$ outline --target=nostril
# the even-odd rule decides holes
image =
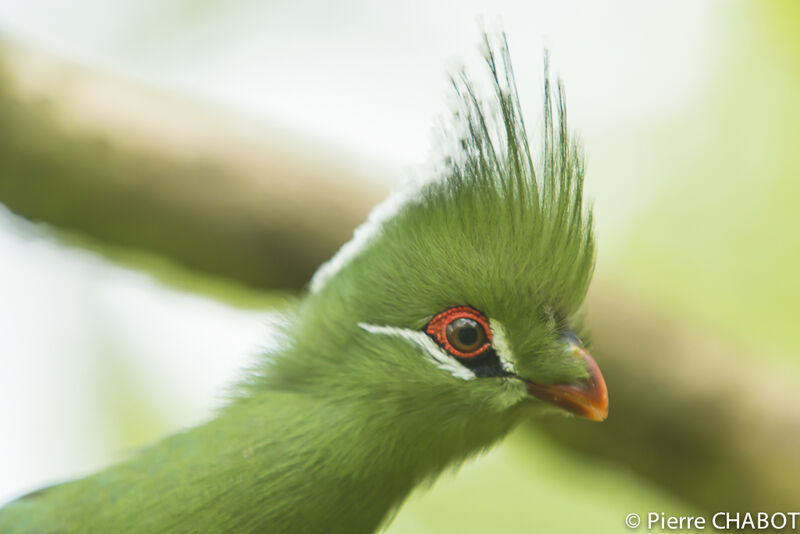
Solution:
[[[562,333],[561,337],[563,341],[569,345],[579,347],[584,346],[581,340],[575,333],[568,329],[565,329]]]

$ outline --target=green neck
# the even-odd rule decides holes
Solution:
[[[428,414],[357,397],[339,401],[314,395],[313,390],[285,392],[266,390],[257,395],[234,402],[214,420],[189,432],[171,437],[131,461],[88,478],[51,489],[40,496],[10,507],[12,532],[38,532],[53,528],[65,532],[332,532],[373,532],[419,482],[437,476],[443,469],[487,447],[510,430],[516,418],[498,418],[496,413],[474,414],[469,421],[457,416],[433,421]],[[12,523],[15,507],[26,522]],[[8,518],[0,512],[0,527]]]
[[[386,405],[315,398],[313,394],[267,392],[229,410],[225,417],[211,423],[206,431],[219,434],[218,442],[240,444],[236,450],[227,450],[219,466],[219,480],[225,480],[224,472],[236,473],[236,479],[225,483],[224,494],[208,502],[234,517],[249,518],[236,529],[246,532],[249,524],[254,532],[373,532],[421,481],[434,478],[445,468],[488,446],[505,434],[514,425],[511,419],[493,425],[474,419],[471,425],[461,424],[452,419],[431,421],[429,413],[409,413],[399,404],[393,414]],[[264,419],[265,411],[273,413]]]

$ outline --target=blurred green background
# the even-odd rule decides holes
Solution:
[[[412,496],[389,529],[392,533],[473,532],[622,532],[626,513],[655,511],[678,515],[784,510],[800,504],[800,342],[797,334],[800,294],[800,148],[800,5],[796,2],[675,2],[658,6],[639,2],[433,2],[404,4],[181,1],[121,3],[81,0],[68,5],[45,1],[4,4],[0,12],[0,485],[0,500],[103,467],[164,435],[208,418],[249,360],[270,343],[270,329],[282,307],[291,306],[316,265],[332,254],[391,186],[429,160],[438,118],[447,110],[447,70],[478,62],[479,23],[507,30],[529,124],[537,124],[542,48],[550,47],[554,69],[564,78],[572,124],[583,137],[588,158],[587,187],[598,223],[600,256],[586,311],[597,358],[609,383],[611,416],[603,425],[559,418],[530,422],[490,453]]]

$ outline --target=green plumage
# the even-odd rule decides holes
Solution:
[[[565,352],[563,337],[584,297],[595,260],[590,218],[582,207],[583,163],[578,147],[569,139],[561,85],[553,108],[552,90],[546,78],[542,146],[536,166],[530,154],[505,43],[492,47],[487,39],[487,60],[494,86],[492,97],[480,99],[465,75],[453,80],[460,102],[449,137],[454,147],[436,178],[420,186],[387,218],[361,234],[362,247],[351,246],[320,273],[285,330],[281,349],[265,356],[228,405],[209,423],[169,438],[130,460],[87,478],[64,484],[9,504],[0,511],[0,532],[19,534],[250,532],[372,532],[384,524],[414,487],[494,444],[524,417],[556,408],[529,395],[524,382],[510,375],[462,378],[446,370],[461,363],[436,363],[421,347],[425,340],[417,335],[436,314],[453,306],[472,306],[498,325],[496,344],[504,343],[517,375],[544,384],[574,383],[588,376],[585,366]]]

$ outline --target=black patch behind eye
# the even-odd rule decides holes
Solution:
[[[469,358],[455,358],[459,363],[472,371],[476,376],[481,378],[486,377],[501,377],[510,375],[503,368],[496,352],[492,347],[480,354]]]

